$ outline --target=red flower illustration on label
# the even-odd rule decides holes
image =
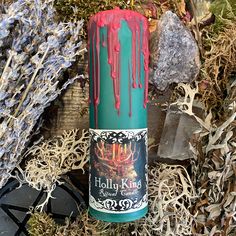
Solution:
[[[97,170],[102,174],[102,173],[106,174],[107,177],[112,177],[117,176],[118,178],[124,176],[129,177],[133,179],[137,177],[137,174],[134,168],[134,164],[136,160],[137,160],[139,155],[139,151],[137,147],[136,148],[136,143],[120,144],[108,144],[101,140],[96,144],[95,151],[96,156],[98,159],[98,161],[95,161],[94,165]]]

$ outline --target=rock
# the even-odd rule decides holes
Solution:
[[[158,43],[157,52],[154,58],[152,58],[152,64],[153,70],[150,77],[153,84],[160,90],[165,90],[168,85],[174,82],[176,83],[185,82],[190,82],[196,78],[199,72],[200,68],[200,62],[198,46],[194,38],[191,33],[184,25],[180,20],[177,15],[171,12],[172,11],[167,11],[161,18],[158,25],[158,29],[156,43]]]
[[[173,107],[168,110],[165,120],[164,126],[161,137],[158,149],[158,156],[161,158],[175,160],[185,160],[191,158],[192,154],[189,143],[192,136],[195,131],[200,128],[200,127],[196,120],[192,117],[187,114],[181,112],[175,107],[174,109]]]

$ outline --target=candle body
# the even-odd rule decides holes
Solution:
[[[148,30],[146,18],[139,14],[132,11],[115,9],[109,11],[101,12],[91,18],[88,31],[89,39],[89,64],[90,86],[90,131],[91,135],[90,156],[90,191],[89,208],[90,214],[98,219],[113,222],[123,222],[135,220],[145,215],[147,211],[147,106],[148,66]]]

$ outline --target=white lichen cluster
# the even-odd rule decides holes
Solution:
[[[8,7],[1,9],[0,16],[0,188],[4,185],[9,177],[11,172],[20,160],[22,154],[31,138],[32,132],[45,108],[70,84],[80,76],[76,76],[69,80],[59,82],[63,72],[68,68],[76,61],[77,57],[83,50],[79,50],[80,45],[79,34],[82,24],[82,20],[75,23],[60,23],[55,20],[53,0],[19,0]]]
[[[195,219],[194,215],[191,214],[191,208],[193,207],[197,197],[196,192],[189,175],[187,171],[183,166],[177,165],[156,164],[150,167],[148,172],[149,174],[148,195],[149,199],[149,210],[147,215],[139,220],[133,222],[122,224],[111,224],[107,225],[107,230],[102,234],[97,235],[117,235],[128,236],[132,235],[137,236],[150,236],[157,235],[175,236],[192,235],[192,226]]]
[[[192,183],[187,171],[184,167],[179,165],[175,166],[168,165],[164,164],[159,164],[155,166],[150,168],[149,173],[149,212],[147,216],[142,220],[142,224],[140,224],[138,229],[133,232],[133,235],[170,235],[177,236],[188,235],[192,235],[192,224],[194,220],[194,216],[189,212],[196,199],[195,189]]]
[[[49,140],[46,140],[29,148],[26,154],[26,158],[28,157],[30,158],[25,167],[24,171],[21,171],[23,178],[20,182],[26,182],[30,186],[34,188],[39,191],[43,190],[47,193],[47,197],[45,201],[41,205],[37,206],[38,209],[43,210],[44,205],[47,204],[49,198],[52,197],[52,193],[55,188],[57,184],[61,184],[61,177],[70,171],[75,170],[80,170],[84,171],[85,164],[88,162],[89,148],[89,135],[88,131],[84,130],[81,131],[77,130],[72,130],[68,131],[64,131],[62,135]]]

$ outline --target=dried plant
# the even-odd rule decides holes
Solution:
[[[39,0],[20,0],[5,8],[0,16],[0,188],[5,184],[10,175],[10,173],[21,159],[21,156],[29,141],[33,130],[45,108],[70,84],[80,76],[77,76],[67,81],[60,80],[63,71],[70,67],[77,57],[83,50],[79,51],[80,44],[79,39],[79,33],[82,26],[82,20],[75,23],[57,23],[54,18],[55,12],[52,0],[41,1]]]
[[[195,135],[191,148],[193,152],[192,169],[192,180],[198,191],[199,198],[196,204],[192,209],[193,214],[196,215],[196,220],[193,229],[193,233],[197,233],[199,235],[213,235],[232,236],[236,234],[236,144],[235,140],[236,126],[235,120],[236,116],[236,110],[235,81],[228,89],[228,95],[225,103],[224,112],[224,120],[216,120],[211,111],[202,119],[192,112],[193,101],[195,98],[197,88],[192,88],[188,85],[180,84],[185,94],[185,98],[193,98],[191,99],[185,99],[184,103],[181,98],[176,103],[182,111],[195,117],[202,127]]]
[[[107,227],[112,224],[99,221],[98,221],[90,217],[87,211],[86,211],[73,222],[72,222],[67,218],[65,222],[65,225],[59,226],[55,235],[56,236],[65,236],[63,235],[72,236],[76,236],[78,235],[83,236],[94,235],[92,236],[99,235],[108,235],[107,232]]]
[[[227,86],[229,79],[236,71],[236,31],[235,27],[236,25],[235,20],[233,23],[229,23],[222,32],[215,36],[213,36],[207,32],[204,40],[204,44],[206,49],[204,57],[204,63],[202,69],[202,76],[201,74],[202,82],[202,86],[201,95],[208,109],[214,109],[218,114],[222,113],[223,109],[222,105],[227,95]]]
[[[125,236],[134,235],[141,236],[150,235],[148,236],[157,235],[171,235],[175,236],[192,235],[192,225],[194,217],[189,211],[196,199],[195,189],[185,168],[181,166],[171,166],[163,164],[156,164],[149,169],[149,212],[146,217],[136,221],[128,223],[119,224],[102,222],[94,219],[89,216],[87,211],[78,216],[76,221],[73,223],[67,220],[64,226],[58,226],[57,233],[53,234],[58,236],[67,235],[100,235],[104,236],[119,235]],[[32,216],[34,220],[34,224],[30,223],[29,228],[35,227],[42,228],[39,213],[34,213]]]
[[[29,148],[25,155],[26,157],[30,157],[30,160],[26,164],[24,171],[20,170],[23,176],[23,180],[22,181],[18,175],[20,182],[26,182],[30,186],[34,188],[39,191],[44,190],[47,194],[47,198],[43,203],[36,207],[38,209],[43,210],[44,205],[47,203],[53,192],[57,184],[61,184],[61,176],[72,170],[84,170],[85,165],[88,161],[89,149],[89,135],[88,131],[82,130],[80,133],[79,130],[71,130],[69,131],[65,131],[62,135],[49,140],[46,140]]]
[[[214,24],[202,31],[204,51],[203,57],[204,61],[202,68],[201,79],[194,90],[190,85],[180,85],[184,93],[185,97],[192,98],[184,102],[181,98],[176,102],[182,111],[194,116],[200,124],[202,128],[199,132],[195,134],[190,147],[193,151],[192,168],[192,180],[198,191],[199,198],[192,210],[193,214],[197,215],[195,223],[193,227],[193,233],[197,235],[208,235],[231,236],[236,235],[236,150],[235,139],[236,127],[235,123],[236,113],[236,88],[234,78],[236,70],[236,34],[235,26],[236,6],[234,1],[228,0],[219,1],[215,0],[211,5],[210,9],[216,19]],[[189,101],[195,100],[199,94],[206,106],[203,120],[195,114],[189,112],[194,104]]]
[[[223,102],[227,95],[227,85],[229,80],[236,71],[236,40],[235,42],[236,34],[235,25],[236,19],[236,6],[233,0],[218,0],[210,1],[208,0],[198,1],[190,0],[195,2],[197,4],[190,4],[200,7],[200,11],[192,5],[195,15],[201,13],[201,7],[203,13],[199,15],[204,18],[200,19],[192,20],[188,25],[195,33],[201,52],[202,60],[202,66],[199,78],[201,82],[199,86],[199,95],[204,103],[208,111],[211,110],[216,116],[223,116]]]
[[[152,32],[156,29],[157,21],[160,17],[165,11],[170,10],[174,11],[174,12],[183,19],[186,15],[186,5],[184,0],[89,0],[91,1],[83,0],[55,0],[55,6],[57,10],[57,14],[60,19],[64,20],[85,19],[84,29],[82,34],[85,39],[87,36],[87,23],[90,17],[100,11],[115,9],[113,8],[118,7],[121,9],[129,9],[137,11],[146,16],[149,20],[150,32]]]

